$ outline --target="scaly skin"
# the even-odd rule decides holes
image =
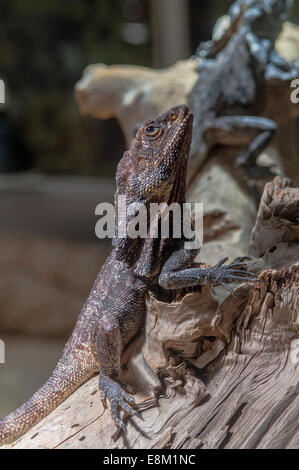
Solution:
[[[260,189],[253,188],[254,181],[262,181],[273,180],[274,174],[270,168],[262,167],[257,164],[257,158],[270,143],[277,129],[277,123],[267,118],[255,114],[259,95],[263,99],[266,83],[274,79],[279,83],[287,82],[298,76],[298,71],[294,65],[286,62],[275,51],[275,42],[282,29],[286,0],[238,0],[230,7],[231,24],[227,31],[219,38],[201,44],[197,51],[199,76],[189,96],[189,105],[194,115],[194,130],[189,165],[190,179],[198,172],[212,148],[217,145],[243,148],[235,163],[245,178],[245,183],[253,194],[258,205],[260,198]]]
[[[113,240],[114,248],[98,276],[78,319],[74,330],[65,348],[61,359],[48,381],[24,404],[14,412],[0,421],[0,445],[10,442],[26,432],[59,405],[79,386],[99,371],[99,386],[104,404],[109,400],[113,419],[120,428],[126,429],[120,415],[121,410],[133,414],[137,414],[132,396],[125,391],[120,381],[120,374],[122,354],[126,348],[141,331],[145,321],[145,295],[148,290],[165,289],[176,289],[188,286],[197,286],[203,283],[223,284],[232,280],[256,280],[252,274],[245,271],[245,265],[239,263],[223,266],[225,259],[212,268],[203,269],[190,267],[199,250],[185,250],[183,239],[117,238]],[[170,110],[151,121],[147,121],[139,130],[131,146],[119,163],[117,171],[117,195],[126,196],[128,202],[144,202],[147,206],[151,202],[177,202],[181,204],[185,201],[186,171],[192,132],[192,115],[184,104]]]

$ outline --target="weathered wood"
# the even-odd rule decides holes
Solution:
[[[266,184],[257,216],[255,225],[250,238],[249,253],[258,258],[262,258],[274,268],[279,268],[283,266],[289,266],[298,261],[299,255],[298,251],[299,229],[299,211],[298,188],[295,188],[291,180],[277,177],[272,181],[274,182]]]
[[[26,448],[252,448],[293,448],[299,445],[299,434],[296,427],[298,418],[298,342],[299,254],[297,241],[297,252],[289,268],[284,267],[284,258],[275,259],[276,269],[265,269],[260,276],[260,282],[254,286],[245,283],[238,287],[235,297],[220,288],[203,287],[202,292],[190,293],[172,303],[164,303],[151,296],[147,301],[148,309],[143,347],[141,351],[123,373],[123,380],[134,388],[143,419],[127,420],[128,432],[126,436],[116,431],[108,410],[103,411],[95,378],[84,385],[50,415],[12,445],[5,447]],[[266,186],[251,240],[255,240],[266,231],[287,225],[289,234],[298,228],[299,189],[291,188],[289,180],[278,178]],[[261,257],[259,271],[265,263],[271,266],[271,260]],[[286,239],[284,250],[291,245]],[[154,399],[159,394],[158,407]]]
[[[228,151],[220,157],[214,149],[209,160],[192,181],[189,191],[189,200],[206,203],[204,223],[206,242],[198,259],[211,264],[224,255],[247,256],[249,244],[251,258],[248,262],[252,270],[260,275],[260,282],[254,285],[245,283],[237,287],[234,296],[222,288],[203,287],[201,291],[176,298],[172,303],[166,303],[151,296],[147,298],[147,316],[143,340],[136,357],[129,363],[124,356],[122,380],[134,389],[142,418],[125,419],[128,427],[127,436],[117,431],[108,410],[104,410],[100,401],[96,377],[85,384],[50,415],[8,448],[285,448],[299,447],[299,434],[296,427],[298,419],[298,354],[299,348],[298,319],[299,277],[298,222],[299,189],[293,187],[289,180],[278,177],[266,185],[255,223],[255,208],[238,183],[231,166],[233,155]],[[189,69],[191,81],[183,90],[175,68],[157,72],[144,69],[112,69],[101,65],[87,72],[87,78],[77,88],[77,94],[85,111],[96,115],[98,104],[108,85],[116,85],[110,96],[119,97],[117,108],[112,109],[123,124],[128,141],[136,123],[160,112],[174,104],[178,104],[177,98],[187,95],[195,78],[193,66]],[[276,146],[282,160],[282,167],[288,173],[296,173],[297,165],[292,144],[285,151],[284,142],[295,135],[294,127],[288,127],[295,117],[286,89],[273,87],[268,92],[259,112],[281,122],[283,139]],[[169,94],[163,99],[166,82]],[[96,106],[91,109],[86,106],[93,102]],[[116,70],[115,82],[110,79]],[[110,99],[109,105],[117,103]]]
[[[85,70],[82,78],[75,86],[75,96],[81,113],[102,119],[114,117],[118,120],[128,145],[136,133],[136,125],[178,104],[186,103],[188,95],[197,78],[196,65],[193,59],[178,61],[171,67],[155,70],[147,67],[133,66],[96,64],[88,66]]]

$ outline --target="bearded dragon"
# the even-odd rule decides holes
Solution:
[[[109,399],[112,417],[118,427],[125,431],[126,427],[121,416],[121,410],[132,415],[138,414],[134,399],[120,379],[122,359],[135,338],[141,333],[145,322],[146,308],[145,299],[148,291],[162,290],[167,291],[208,283],[212,285],[224,284],[230,281],[257,281],[253,274],[246,271],[246,266],[238,260],[228,265],[223,265],[227,258],[222,259],[213,267],[201,268],[191,266],[198,253],[198,249],[185,249],[183,238],[122,238],[117,235],[113,240],[113,249],[97,277],[78,319],[73,332],[64,349],[62,356],[48,381],[25,403],[15,411],[0,421],[0,445],[13,441],[27,431],[53,410],[82,384],[94,375],[99,373],[99,387],[103,404]],[[192,115],[186,105],[179,105],[151,120],[145,122],[138,131],[129,149],[124,154],[118,165],[116,177],[117,187],[116,196],[125,196],[130,203],[141,202],[148,207],[151,202],[165,203],[176,202],[182,205],[185,201],[186,181],[186,171],[192,133]]]

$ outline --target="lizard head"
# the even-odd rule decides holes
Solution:
[[[145,122],[139,129],[128,151],[123,156],[118,165],[116,177],[117,189],[115,203],[118,215],[118,196],[125,196],[127,207],[136,203],[142,203],[147,207],[152,203],[165,203],[169,205],[175,202],[180,203],[185,202],[187,162],[191,143],[193,117],[186,105],[179,105],[152,119]],[[149,277],[154,275],[159,271],[165,242],[160,238],[130,239],[130,237],[120,238],[116,236],[112,242],[118,259],[124,260],[131,265],[136,264],[135,273],[139,275]],[[126,223],[134,217],[126,214]],[[157,215],[160,219],[161,212]]]
[[[192,115],[186,105],[179,105],[154,118],[145,122],[139,129],[129,149],[123,156],[118,165],[116,177],[118,193],[126,196],[129,201],[140,201],[145,203],[156,202],[183,202],[185,197],[186,169],[192,134]]]

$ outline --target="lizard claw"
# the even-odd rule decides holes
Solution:
[[[258,282],[260,281],[253,272],[247,271],[247,267],[245,263],[236,262],[223,266],[224,262],[228,259],[227,257],[222,259],[216,264],[212,267],[208,269],[207,275],[207,279],[211,284],[216,285],[222,285],[226,287],[232,293],[232,289],[225,285],[228,282],[232,282],[236,281],[245,282],[243,281],[252,282]]]
[[[216,263],[215,268],[218,267],[222,266],[227,260],[228,258],[227,256],[219,260],[217,264]]]
[[[130,394],[124,391],[122,391],[122,395],[125,400],[131,404],[136,406],[136,402],[133,396],[129,395]]]
[[[118,428],[123,429],[124,432],[127,433],[127,428],[124,422],[119,418],[118,417],[117,415],[113,415],[111,412],[114,421],[115,423],[118,427]]]
[[[103,374],[100,374],[99,387],[101,391],[101,399],[103,404],[106,409],[107,405],[105,407],[106,397],[109,401],[111,406],[111,415],[116,425],[120,428],[127,432],[126,425],[120,417],[120,410],[122,410],[129,415],[133,415],[140,418],[140,415],[136,409],[131,407],[136,405],[135,399],[125,391],[119,383],[111,379]]]

